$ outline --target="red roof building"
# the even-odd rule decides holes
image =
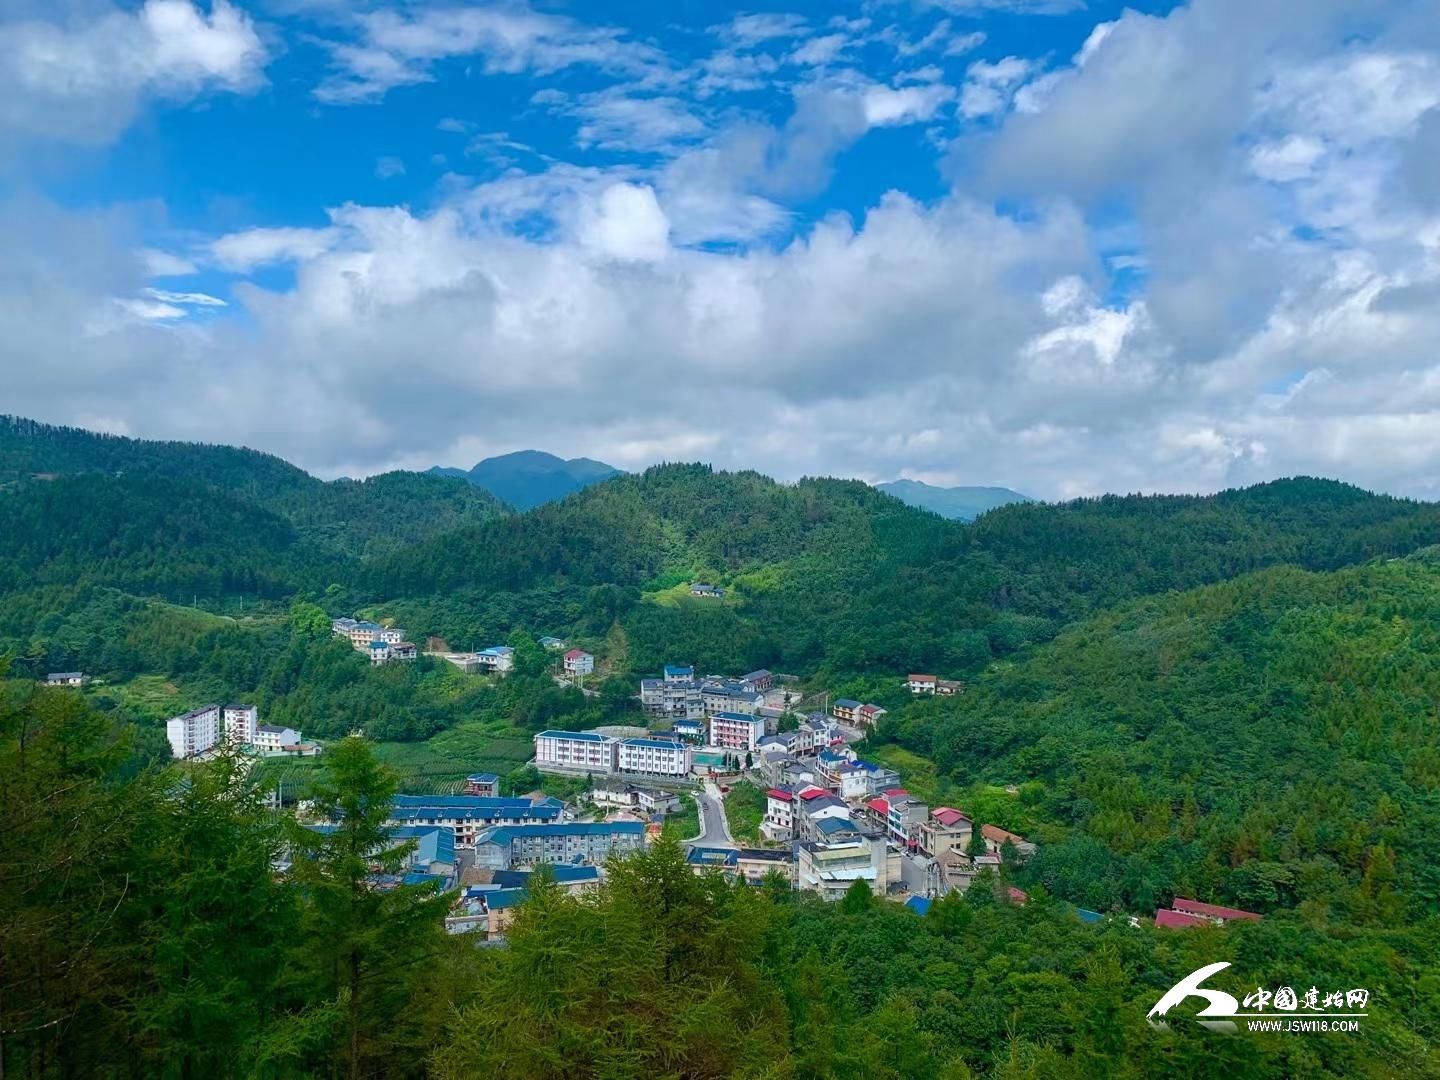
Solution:
[[[934,810],[931,815],[934,820],[947,827],[952,827],[962,822],[971,822],[968,816],[956,809],[948,807],[941,807]]]
[[[767,797],[786,802],[790,802],[794,799],[791,792],[782,790],[777,788],[772,788],[767,791]]]
[[[1007,898],[1009,902],[1018,906],[1024,906],[1028,901],[1028,894],[1017,888],[1012,886],[1007,888]]]
[[[1172,908],[1177,912],[1222,922],[1235,921],[1261,921],[1263,917],[1259,914],[1242,910],[1176,897],[1172,903]]]
[[[798,793],[799,797],[807,802],[820,797],[832,794],[829,790],[812,785],[802,789]]]
[[[883,818],[888,816],[889,804],[887,800],[882,797],[877,797],[868,801],[866,804],[869,809]]]

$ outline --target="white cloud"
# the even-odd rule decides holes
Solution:
[[[1306,178],[1310,176],[1315,165],[1325,153],[1324,143],[1312,136],[1291,134],[1282,139],[1257,145],[1250,153],[1250,168],[1259,178],[1277,182],[1287,182]]]
[[[332,229],[318,229],[280,227],[276,228],[254,228],[224,235],[216,239],[211,246],[211,252],[217,264],[225,269],[246,272],[272,263],[312,259],[329,250],[335,242],[338,234]]]
[[[870,127],[887,126],[927,121],[933,117],[940,106],[954,97],[954,90],[947,86],[930,84],[919,86],[907,86],[899,88],[873,87],[864,92],[863,101],[865,121]]]
[[[407,174],[404,162],[401,158],[393,156],[383,156],[376,161],[375,174],[378,179],[388,179]]]
[[[262,85],[267,52],[249,16],[224,0],[215,0],[208,12],[187,0],[148,0],[137,10],[127,10],[104,3],[87,5],[77,17],[61,22],[32,17],[0,22],[0,132],[22,137],[100,143],[113,139],[128,122],[145,96],[186,100],[211,90],[245,93]]]
[[[616,72],[640,73],[663,59],[652,47],[628,40],[620,29],[588,26],[570,18],[538,13],[521,4],[507,7],[455,7],[404,11],[383,9],[358,15],[359,40],[332,43],[331,50],[335,71],[314,91],[320,100],[334,105],[377,101],[393,88],[433,81],[436,62],[452,57],[477,56],[488,73],[518,74],[525,72],[543,75],[579,64]]]
[[[585,248],[603,255],[624,260],[657,260],[663,258],[669,249],[669,221],[649,186],[620,183],[605,188],[598,200],[582,206],[577,231],[579,241]]]
[[[960,112],[967,118],[974,119],[1004,112],[1008,107],[1016,89],[1034,68],[1031,61],[1015,56],[1009,56],[996,62],[976,61],[969,66],[960,99]]]
[[[726,27],[714,28],[721,34],[745,45],[756,45],[773,39],[794,38],[806,32],[809,23],[802,16],[781,13],[738,14]]]
[[[226,301],[205,293],[195,292],[176,292],[151,288],[145,288],[144,293],[153,300],[166,304],[205,307],[227,307]]]

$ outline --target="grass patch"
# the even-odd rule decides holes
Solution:
[[[941,774],[933,761],[898,745],[887,744],[869,748],[861,755],[866,759],[889,767],[900,773],[902,786],[912,794],[926,801],[930,806],[957,805],[965,800],[965,791]]]
[[[741,782],[732,786],[723,801],[727,822],[732,838],[738,843],[757,847],[765,842],[758,829],[765,815],[768,802],[763,791],[751,783]]]
[[[681,842],[690,840],[700,833],[698,805],[691,793],[681,793],[681,808],[678,812],[667,815],[664,820],[662,828],[662,836]]]
[[[130,716],[141,722],[159,723],[202,704],[193,693],[188,693],[162,675],[139,675],[125,682],[117,684],[92,683],[89,692],[92,697],[104,696],[113,700]]]

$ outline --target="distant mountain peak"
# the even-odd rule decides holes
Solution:
[[[434,466],[430,472],[463,478],[475,486],[485,489],[517,510],[527,510],[621,474],[621,470],[602,462],[587,458],[564,459],[545,451],[526,449],[486,458],[467,471],[451,467]]]
[[[953,520],[970,521],[988,511],[1008,504],[1036,501],[1031,497],[1004,487],[982,486],[941,487],[910,479],[902,479],[875,485],[878,489],[899,499],[908,505],[931,511]]]

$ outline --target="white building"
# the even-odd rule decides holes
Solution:
[[[767,807],[765,817],[760,827],[762,834],[772,841],[790,839],[793,833],[793,806],[795,797],[793,791],[784,788],[776,787],[767,791]]]
[[[291,727],[263,724],[257,727],[253,742],[257,751],[263,755],[280,754],[287,747],[298,746],[302,741],[301,732]]]
[[[44,681],[47,686],[59,686],[78,687],[84,685],[85,677],[82,672],[60,672],[58,673],[49,673]]]
[[[744,752],[753,751],[761,738],[765,737],[765,721],[763,717],[731,712],[717,712],[710,717],[711,745]]]
[[[565,653],[563,659],[564,669],[567,674],[574,676],[582,676],[592,674],[595,666],[595,659],[593,655],[578,649],[572,649]]]
[[[545,730],[534,737],[536,767],[540,769],[551,768],[592,772],[613,772],[617,765],[617,740],[594,732],[576,732],[560,730]]]
[[[258,711],[255,706],[235,704],[222,706],[222,729],[232,745],[239,746],[255,743],[258,726]]]
[[[416,659],[418,654],[417,648],[413,643],[402,641],[374,641],[367,647],[373,667],[394,661],[412,661]]]
[[[677,740],[643,737],[620,740],[617,752],[617,767],[622,772],[639,772],[658,775],[684,776],[689,773],[691,765],[689,747]]]
[[[508,646],[491,646],[476,653],[475,657],[481,669],[499,673],[505,673],[513,669],[514,663],[514,649]]]
[[[219,741],[222,730],[221,708],[216,705],[210,705],[167,720],[167,737],[174,757],[181,759],[190,758],[211,750]]]
[[[913,673],[908,676],[907,685],[912,694],[935,694],[938,684],[938,677],[932,674],[917,674]]]
[[[888,858],[883,841],[862,839],[838,844],[804,843],[799,846],[799,857],[795,887],[816,892],[826,901],[839,901],[857,880],[865,880],[875,895],[884,896],[889,883]]]

